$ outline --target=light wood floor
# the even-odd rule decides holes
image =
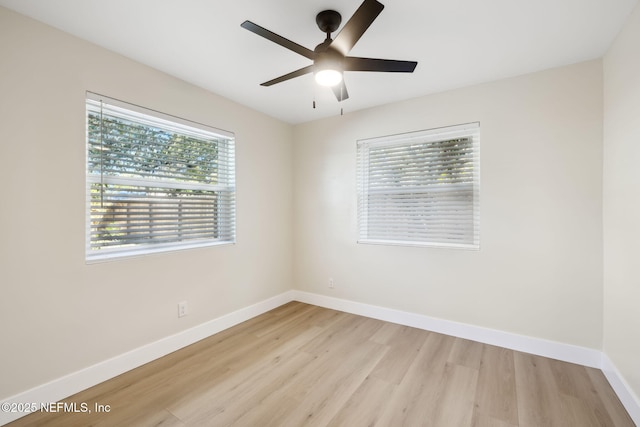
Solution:
[[[71,397],[66,402],[85,403],[93,410],[94,404],[111,405],[110,413],[68,414],[35,413],[15,422],[10,426],[307,426],[412,426],[541,427],[635,426],[602,373],[598,370],[390,323],[294,302],[281,307]]]

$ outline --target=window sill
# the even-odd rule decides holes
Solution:
[[[220,246],[235,245],[235,241],[210,241],[206,242],[194,243],[177,246],[151,247],[123,250],[106,251],[94,254],[86,254],[85,261],[86,264],[91,264],[107,262],[123,259],[127,259],[143,257],[156,254],[166,254],[179,251],[216,246]]]
[[[434,243],[406,241],[362,239],[357,241],[358,244],[369,244],[374,245],[395,246],[420,247],[430,248],[449,249],[455,249],[473,251],[479,251],[480,249],[479,244],[474,245],[474,244]]]

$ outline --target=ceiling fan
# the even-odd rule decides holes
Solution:
[[[347,55],[384,8],[382,4],[375,0],[365,0],[333,40],[330,35],[339,28],[342,18],[340,14],[333,10],[326,10],[317,14],[316,22],[320,30],[326,34],[326,39],[312,50],[298,44],[268,30],[250,21],[243,22],[241,26],[250,31],[309,59],[313,61],[313,64],[260,84],[264,86],[270,86],[279,83],[313,72],[317,83],[324,86],[330,86],[339,102],[345,100],[349,97],[343,78],[343,71],[401,72],[412,73],[418,63],[414,61],[406,61],[370,58],[352,57]]]

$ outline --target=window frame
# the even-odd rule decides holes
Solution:
[[[87,91],[85,99],[85,198],[85,261],[89,263],[161,253],[212,246],[231,245],[236,243],[236,195],[235,172],[235,135],[230,132],[109,97]],[[174,178],[160,179],[142,178],[144,177],[109,176],[101,171],[99,175],[91,171],[90,138],[89,118],[91,112],[95,112],[95,104],[101,102],[126,115],[126,119],[150,128],[154,126],[162,126],[163,130],[182,135],[189,135],[189,131],[193,130],[193,135],[207,135],[217,140],[216,151],[224,144],[223,150],[226,161],[223,166],[228,168],[226,184],[180,181]],[[216,223],[215,232],[218,236],[225,234],[224,238],[202,238],[177,242],[137,244],[115,247],[102,247],[98,249],[92,249],[92,202],[91,189],[94,184],[107,184],[145,188],[150,191],[154,189],[201,190],[215,192],[217,201],[215,205],[217,210],[226,209],[231,223],[221,220]],[[230,199],[226,204],[220,203],[221,193]],[[223,227],[230,227],[231,232],[221,233]],[[147,204],[151,205],[150,196],[146,195]],[[226,141],[222,145],[219,141]]]
[[[358,140],[356,144],[357,160],[357,243],[396,246],[409,246],[474,250],[480,250],[480,122],[461,124],[412,132]],[[401,194],[418,193],[429,194],[435,190],[443,191],[432,185],[416,186],[411,190],[405,190],[399,185],[395,187],[389,185],[387,190],[372,191],[370,157],[372,149],[383,147],[399,147],[422,144],[433,144],[455,140],[457,139],[469,139],[472,149],[471,162],[472,166],[471,181],[463,184],[439,184],[447,185],[451,188],[466,186],[471,188],[471,200],[469,204],[472,217],[472,231],[470,235],[470,242],[460,242],[428,239],[420,240],[410,240],[396,236],[383,238],[374,236],[371,229],[380,230],[380,225],[370,227],[370,206],[374,204],[368,202],[374,194]],[[383,227],[389,227],[394,218],[384,223],[380,221]],[[426,213],[429,208],[423,208],[422,215]],[[438,217],[440,221],[449,217]],[[391,197],[387,195],[387,200],[392,201]],[[405,228],[410,227],[406,221]]]

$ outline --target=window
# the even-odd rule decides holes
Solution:
[[[452,247],[479,249],[479,123],[468,124],[391,136],[362,140],[357,142],[358,164],[358,203],[359,243],[369,243]]]
[[[87,228],[86,259],[92,260],[235,242],[235,159],[233,134],[87,92],[86,104],[87,134]]]

